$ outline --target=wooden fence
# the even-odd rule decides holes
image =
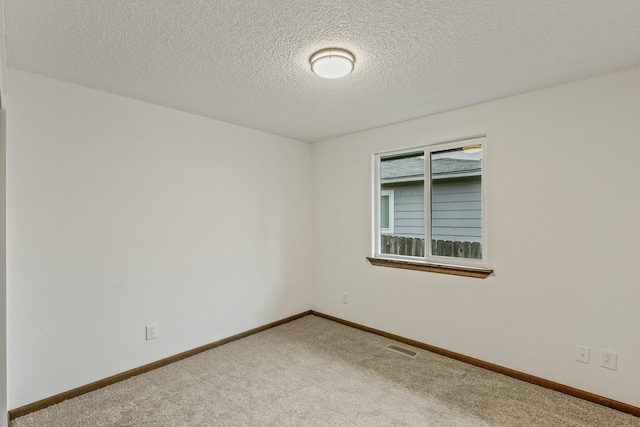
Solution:
[[[381,235],[381,252],[388,254],[415,256],[421,257],[425,255],[425,250],[424,239],[404,237],[389,235]],[[472,243],[468,242],[436,240],[432,240],[432,255],[480,259],[482,258],[482,251],[481,244],[477,242]]]

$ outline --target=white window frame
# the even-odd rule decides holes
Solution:
[[[430,264],[477,268],[486,268],[488,264],[488,232],[487,161],[487,136],[481,136],[459,140],[415,146],[378,152],[373,154],[373,208],[372,253],[373,258],[407,261]],[[481,145],[482,155],[481,163],[482,171],[481,175],[482,209],[482,259],[474,259],[431,255],[431,166],[430,157],[431,153],[461,148],[476,145]],[[381,253],[380,249],[382,232],[380,226],[380,198],[385,190],[381,190],[380,167],[380,158],[390,156],[414,153],[424,150],[425,166],[424,198],[425,220],[425,256],[419,257]]]
[[[394,233],[394,227],[395,219],[394,215],[395,213],[394,190],[380,190],[380,198],[387,196],[389,197],[389,211],[388,215],[389,219],[389,228],[380,228],[381,233],[392,234]]]

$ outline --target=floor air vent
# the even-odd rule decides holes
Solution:
[[[410,357],[416,357],[417,353],[411,350],[391,344],[388,344],[385,348],[390,350],[395,351]]]

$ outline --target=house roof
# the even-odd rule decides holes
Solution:
[[[388,160],[381,162],[381,183],[387,183],[406,182],[424,180],[424,157],[407,157]],[[433,179],[457,178],[481,175],[481,160],[450,158],[432,159],[432,171]]]

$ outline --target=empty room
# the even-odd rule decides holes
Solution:
[[[640,426],[640,282],[633,272],[640,244],[640,3],[634,0],[320,1],[2,0],[0,88],[3,192],[0,367],[0,426],[581,426]]]

